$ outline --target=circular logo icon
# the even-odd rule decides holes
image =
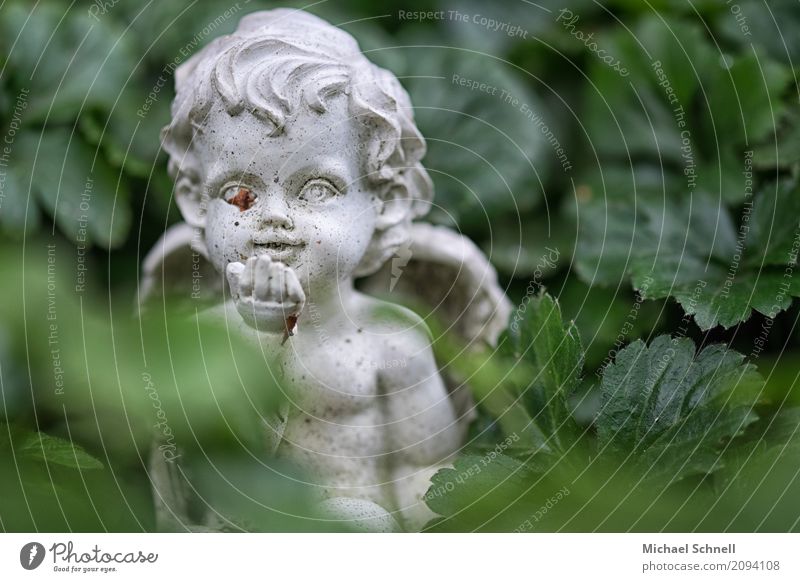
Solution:
[[[45,549],[43,545],[37,542],[30,542],[23,546],[20,552],[20,562],[23,568],[27,570],[32,570],[41,565],[45,557]]]

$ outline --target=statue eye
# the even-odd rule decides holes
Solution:
[[[316,203],[324,202],[336,196],[340,195],[340,191],[329,181],[321,178],[311,180],[304,185],[299,195],[299,199],[307,202]]]
[[[230,204],[239,208],[240,212],[245,211],[252,207],[257,197],[249,188],[241,185],[232,185],[225,188],[222,195],[223,200]]]

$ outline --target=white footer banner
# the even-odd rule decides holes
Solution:
[[[433,580],[435,576],[450,580],[520,580],[587,579],[620,581],[635,580],[738,580],[767,581],[800,580],[800,535],[794,534],[214,534],[15,534],[0,534],[0,581],[44,580],[208,580],[218,578],[226,582],[242,580],[322,580],[326,582],[371,580]]]

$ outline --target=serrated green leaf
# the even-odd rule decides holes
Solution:
[[[729,270],[719,267],[714,267],[703,274],[695,285],[682,285],[675,287],[672,294],[681,305],[686,313],[694,316],[695,323],[702,329],[710,329],[718,325],[729,328],[750,318],[754,310],[773,319],[780,312],[789,308],[793,297],[800,294],[799,286],[784,278],[783,270],[765,269],[760,272],[742,268],[733,279],[727,279]]]
[[[533,421],[548,438],[547,446],[563,452],[568,450],[577,438],[578,431],[567,400],[578,384],[583,368],[583,350],[578,330],[574,322],[564,322],[557,302],[547,294],[542,292],[523,304],[524,310],[521,321],[512,320],[511,331],[519,330],[518,352],[533,365],[535,375],[530,386],[525,391],[524,397],[533,417]]]
[[[800,222],[797,218],[800,194],[794,181],[766,187],[755,195],[743,210],[739,227],[735,226],[725,205],[701,193],[688,197],[672,198],[651,188],[642,190],[635,200],[627,201],[609,197],[608,201],[591,197],[578,203],[579,237],[575,267],[582,279],[591,284],[602,283],[614,286],[629,277],[635,290],[644,290],[652,300],[673,296],[703,330],[719,325],[728,328],[748,319],[754,309],[770,317],[790,307],[793,296],[800,296],[800,289],[783,269],[795,262]]]
[[[649,347],[639,340],[618,353],[617,360],[604,371],[602,386],[602,406],[596,422],[599,447],[602,453],[625,460],[648,480],[673,482],[694,474],[712,472],[720,466],[720,446],[724,439],[734,437],[758,418],[751,409],[763,386],[763,380],[752,365],[743,363],[743,356],[720,345],[709,346],[695,355],[694,343],[690,339],[658,336]]]

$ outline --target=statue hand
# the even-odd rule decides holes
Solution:
[[[282,263],[274,261],[266,254],[249,258],[245,263],[238,262],[228,263],[226,270],[226,275],[237,310],[246,322],[259,331],[277,333],[287,333],[292,331],[295,322],[305,303],[305,294],[296,275],[292,269]]]

